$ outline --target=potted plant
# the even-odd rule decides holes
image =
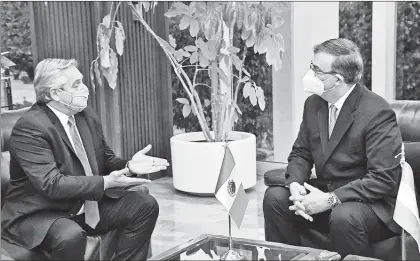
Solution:
[[[258,105],[261,110],[265,110],[265,99],[263,89],[255,84],[244,66],[248,48],[254,48],[254,53],[265,54],[267,63],[277,70],[281,67],[282,55],[284,51],[284,44],[279,29],[284,21],[280,15],[284,5],[278,2],[192,2],[188,5],[175,1],[165,15],[169,18],[178,18],[180,30],[186,29],[195,40],[194,45],[178,46],[174,38],[169,35],[169,41],[164,40],[153,31],[143,17],[143,13],[153,9],[157,3],[141,2],[126,2],[132,10],[135,17],[158,42],[170,62],[188,97],[180,97],[175,100],[183,104],[183,116],[187,117],[191,112],[197,117],[202,131],[181,134],[171,137],[171,150],[174,188],[182,191],[199,194],[213,194],[223,156],[223,145],[227,140],[235,159],[236,169],[241,175],[245,189],[253,187],[256,183],[256,143],[254,134],[232,131],[233,127],[241,112],[237,104],[239,90],[242,89],[242,95],[249,100],[254,107]],[[115,15],[120,4],[117,5],[114,15],[108,14],[98,28],[97,46],[99,55],[91,64],[91,77],[93,86],[95,75],[99,83],[102,72],[111,87],[115,89],[118,61],[117,56],[109,44],[112,33],[115,27],[116,50],[119,55],[123,54],[124,31],[121,23],[115,20]],[[199,97],[197,88],[212,88],[211,100],[206,100]],[[211,86],[196,81],[198,73],[208,74]],[[245,42],[242,49],[233,39],[234,31],[240,32],[241,39]],[[205,116],[202,109],[207,106],[211,106],[212,120]],[[194,74],[191,78],[184,70],[189,67],[194,68]]]

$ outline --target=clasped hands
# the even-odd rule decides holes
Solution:
[[[150,144],[144,148],[136,153],[128,163],[126,168],[119,170],[111,172],[108,176],[104,176],[105,189],[109,188],[118,187],[125,187],[129,186],[142,185],[151,181],[149,179],[139,178],[135,177],[137,175],[148,174],[160,171],[161,170],[165,170],[169,165],[168,161],[165,159],[149,156],[145,153],[149,152],[152,147]],[[134,177],[129,177],[131,173]]]
[[[331,208],[331,206],[328,202],[329,194],[322,191],[317,188],[310,185],[305,182],[303,186],[296,182],[292,182],[289,187],[291,195],[289,198],[293,203],[293,205],[289,207],[289,210],[294,211],[296,215],[299,215],[311,222],[313,221],[313,217],[311,215],[323,212]],[[311,193],[307,194],[307,189]]]

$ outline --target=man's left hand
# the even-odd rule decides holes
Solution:
[[[149,144],[144,148],[136,153],[134,155],[129,163],[129,168],[131,173],[136,174],[146,174],[156,172],[161,170],[165,170],[169,165],[168,161],[165,159],[149,156],[145,153],[149,152],[152,146]]]
[[[291,196],[289,199],[292,201],[299,201],[304,206],[305,210],[304,210],[306,214],[311,215],[323,212],[332,208],[332,206],[328,203],[329,195],[328,193],[323,192],[317,188],[310,185],[306,183],[303,184],[305,188],[311,192],[307,195],[301,196],[303,195]],[[295,204],[289,207],[290,210],[295,211],[300,210]]]

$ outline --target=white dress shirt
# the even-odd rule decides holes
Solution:
[[[74,150],[75,150],[74,144],[72,139],[71,137],[70,130],[68,122],[69,120],[69,116],[55,109],[49,105],[47,103],[47,105],[54,113],[57,117],[61,123],[71,143]],[[83,204],[80,210],[77,214],[78,215],[83,213],[84,211],[84,204]],[[83,143],[79,132],[76,123],[75,126],[76,131],[82,142]],[[84,152],[87,159],[87,155],[85,149]]]
[[[351,89],[347,92],[339,99],[334,103],[334,106],[337,108],[336,119],[338,119],[339,114],[342,108],[344,103],[350,94],[353,90],[356,84],[355,84],[350,88]],[[333,103],[328,103],[328,108],[329,110],[332,104]],[[329,124],[331,121],[331,116],[329,113]]]

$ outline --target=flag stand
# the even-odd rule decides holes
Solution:
[[[228,213],[229,221],[229,250],[220,257],[220,260],[244,260],[243,256],[239,253],[233,250],[232,245],[231,227],[231,218],[229,214]]]
[[[402,254],[402,261],[405,261],[406,259],[406,255],[405,240],[405,231],[406,230],[402,229],[402,238],[401,242]]]
[[[228,213],[229,229],[229,250],[225,253],[220,256],[220,260],[226,261],[227,260],[245,260],[245,258],[238,252],[233,250],[232,238],[231,231],[231,218],[230,213]],[[228,144],[228,135],[229,134],[225,133],[224,138],[225,145],[224,146],[226,151]]]
[[[405,239],[405,231],[403,227],[402,229],[401,247],[402,251],[401,249],[402,259],[402,261],[404,261],[406,260],[406,256]],[[402,143],[401,150],[401,158],[400,162],[402,169],[404,168],[405,160],[405,148],[404,143]]]

